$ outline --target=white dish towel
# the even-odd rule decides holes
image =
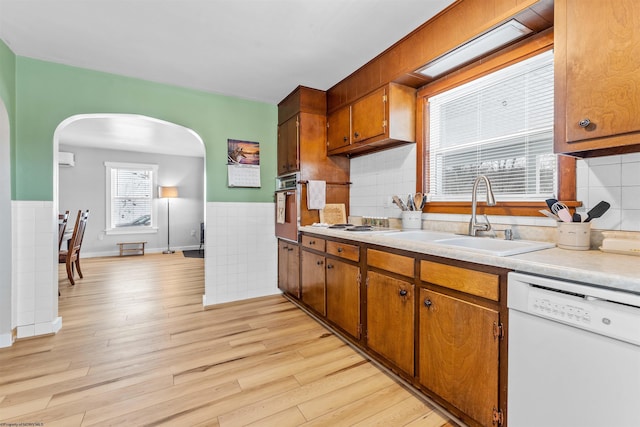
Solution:
[[[326,202],[326,182],[318,180],[309,180],[307,184],[307,209],[324,209]]]

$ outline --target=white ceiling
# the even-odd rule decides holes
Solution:
[[[144,116],[129,114],[87,114],[74,117],[65,122],[58,133],[59,143],[72,146],[95,147],[108,149],[183,156],[204,157],[205,153],[204,145],[200,137],[192,130],[176,124]]]
[[[456,0],[110,0],[0,0],[0,37],[17,55],[205,91],[276,104],[298,85],[327,90]]]

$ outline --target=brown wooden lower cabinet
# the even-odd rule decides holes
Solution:
[[[278,287],[284,292],[288,293],[296,298],[300,298],[300,283],[299,276],[300,272],[299,259],[299,248],[298,244],[282,240],[278,240]]]
[[[367,271],[367,336],[366,343],[367,347],[386,358],[411,377],[414,373],[414,317],[415,285],[408,281],[399,279],[372,271]]]
[[[324,316],[326,315],[325,282],[325,257],[321,255],[316,254],[303,250],[301,257],[301,300],[318,313]]]
[[[419,309],[418,376],[420,383],[483,425],[491,425],[493,420],[493,409],[498,408],[499,342],[499,315],[497,311],[437,292],[420,288]]]
[[[504,337],[507,326],[506,295],[506,278],[508,270],[360,243],[303,235],[301,246],[301,300],[304,306],[313,310],[330,326],[337,326],[336,331],[471,426],[504,426],[506,417],[507,344]]]
[[[333,322],[353,337],[359,340],[360,336],[360,270],[359,266],[350,264],[336,259],[326,258],[326,312],[327,318]]]

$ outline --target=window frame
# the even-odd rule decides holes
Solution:
[[[417,93],[416,114],[416,140],[417,149],[416,192],[427,192],[429,187],[429,123],[425,113],[428,98],[513,64],[553,49],[553,29],[535,35],[525,40],[508,47],[438,79],[420,88]],[[575,200],[576,194],[575,158],[558,155],[557,160],[557,175],[558,187],[556,191],[557,198],[572,208],[582,205]],[[546,203],[535,201],[515,201],[511,202],[500,202],[494,207],[484,206],[484,212],[493,215],[526,216],[540,216],[538,210],[547,208]],[[465,214],[471,212],[471,201],[461,201],[449,202],[441,201],[427,203],[422,212],[435,213],[460,213]]]
[[[157,196],[155,190],[157,187],[157,181],[158,165],[154,164],[133,163],[123,162],[104,162],[105,168],[105,193],[106,197],[105,208],[105,234],[110,235],[145,234],[152,234],[158,232],[157,219]],[[149,171],[152,173],[151,196],[151,226],[112,227],[112,171],[118,169],[133,169]]]

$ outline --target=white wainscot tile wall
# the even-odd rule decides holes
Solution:
[[[578,210],[584,217],[587,211],[603,200],[611,204],[610,210],[601,218],[593,220],[592,227],[596,229],[609,230],[640,231],[640,153],[618,155],[586,159],[577,161],[577,199],[583,202],[583,207]]]
[[[277,287],[277,242],[275,236],[275,203],[234,203],[208,202],[207,207],[205,242],[205,294],[203,301],[204,306],[280,293]]]
[[[17,295],[15,307],[11,308],[17,312],[17,337],[21,338],[58,332],[61,326],[61,319],[58,315],[57,275],[57,214],[51,201],[12,201],[12,277]]]

